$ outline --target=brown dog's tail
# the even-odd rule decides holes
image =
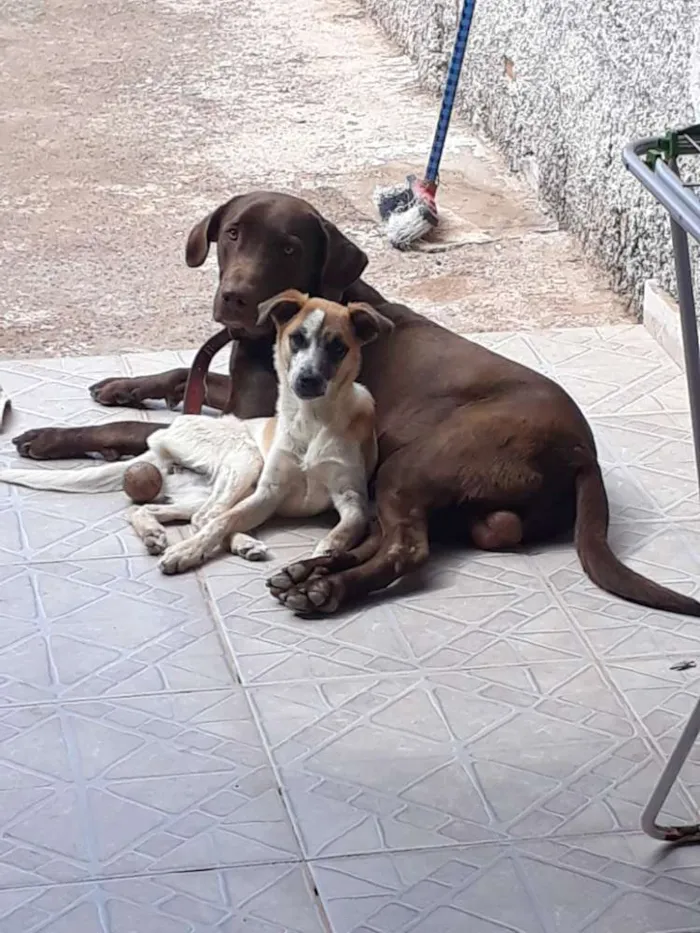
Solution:
[[[593,582],[606,591],[634,603],[675,613],[700,616],[700,602],[655,583],[625,566],[612,552],[607,539],[608,513],[608,502],[599,465],[596,461],[580,470],[576,482],[577,509],[575,527],[575,540],[578,556],[585,571]]]

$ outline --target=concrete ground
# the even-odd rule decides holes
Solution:
[[[700,655],[697,620],[646,610],[607,596],[586,580],[568,543],[512,555],[451,552],[436,555],[421,583],[404,583],[391,595],[324,620],[298,620],[269,597],[263,580],[276,566],[311,551],[320,523],[272,527],[265,534],[274,558],[263,566],[223,557],[196,574],[164,578],[126,526],[122,494],[80,497],[0,487],[0,930],[4,933],[620,933],[696,933],[700,928],[700,849],[667,851],[638,832],[640,812],[700,688],[698,669],[672,669]],[[584,405],[599,444],[612,502],[614,548],[635,568],[688,593],[700,593],[700,516],[683,376],[641,325],[481,336],[489,346],[554,376]],[[76,424],[124,415],[92,404],[86,386],[103,371],[132,374],[189,362],[189,354],[165,352],[150,355],[0,362],[0,377],[16,407],[0,446],[0,463],[12,462],[9,434],[46,421]],[[696,753],[666,811],[668,819],[695,820],[700,802],[700,754]]]
[[[460,230],[489,234],[491,241],[447,253],[399,255],[384,244],[370,196],[377,181],[402,181],[408,167],[419,170],[426,160],[437,114],[437,101],[418,92],[411,67],[368,21],[355,0],[113,0],[0,0],[0,105],[4,129],[0,163],[2,250],[0,257],[0,356],[83,355],[193,345],[209,333],[214,267],[189,271],[183,261],[185,237],[191,225],[225,198],[255,186],[282,188],[307,196],[369,251],[370,277],[388,295],[408,302],[462,332],[602,324],[623,320],[625,311],[564,232],[556,232],[501,161],[457,119],[452,126],[442,177],[442,215],[454,210]]]

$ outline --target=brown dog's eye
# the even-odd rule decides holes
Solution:
[[[339,362],[344,358],[348,351],[348,347],[346,345],[341,339],[336,337],[329,342],[327,346],[327,353],[329,358],[334,362]]]
[[[283,250],[285,255],[289,256],[293,255],[295,251],[294,247],[290,245],[286,245]]]
[[[233,240],[234,241],[238,239],[239,233],[237,228],[233,227],[234,228],[231,228],[227,231],[229,239]]]

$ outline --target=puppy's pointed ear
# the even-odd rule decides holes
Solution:
[[[368,257],[364,252],[343,234],[339,230],[334,224],[320,216],[319,220],[325,239],[325,253],[320,282],[323,296],[338,302],[349,286],[359,279],[368,263]]]
[[[282,326],[294,317],[309,300],[309,296],[294,289],[289,289],[258,305],[258,312],[257,325],[262,326],[271,318],[277,327]]]
[[[367,303],[349,303],[348,308],[350,316],[350,323],[359,342],[364,345],[373,341],[381,335],[390,333],[394,328],[394,323]]]
[[[186,262],[189,267],[200,267],[204,262],[208,255],[210,243],[217,241],[219,236],[221,221],[225,211],[239,198],[235,197],[220,206],[196,224],[189,233],[186,248]]]

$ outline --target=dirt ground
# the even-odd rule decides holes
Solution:
[[[449,252],[399,254],[385,244],[370,197],[376,182],[401,180],[409,167],[421,171],[432,136],[438,104],[417,88],[411,64],[394,50],[353,0],[175,0],[0,0],[0,100],[3,128],[0,173],[3,248],[0,257],[0,355],[9,356],[73,355],[190,346],[210,333],[215,264],[189,271],[183,261],[185,237],[191,225],[225,198],[252,187],[273,187],[305,195],[368,251],[371,261],[368,278],[387,295],[404,301],[461,332],[601,324],[625,320],[627,311],[571,240],[540,213],[527,190],[464,122],[453,121],[439,195],[447,235],[470,233],[478,241]]]

